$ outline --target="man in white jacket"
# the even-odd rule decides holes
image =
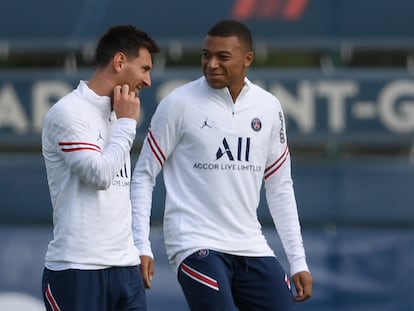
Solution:
[[[140,90],[151,85],[152,54],[159,52],[157,44],[144,32],[130,25],[111,27],[99,40],[96,51],[96,70],[90,81],[80,81],[78,87],[51,107],[45,119],[42,134],[42,150],[45,162],[53,212],[54,236],[47,249],[42,285],[46,310],[96,311],[109,310],[146,310],[145,286],[140,268],[140,254],[133,241],[130,193],[130,180],[131,172],[130,153],[136,131],[137,120],[140,113],[140,100],[138,96]],[[150,268],[141,266],[146,274]]]
[[[173,91],[162,100],[152,118],[149,131],[134,171],[131,190],[134,222],[134,232],[141,253],[152,256],[149,239],[149,222],[153,189],[158,173],[163,169],[166,192],[166,200],[163,227],[167,254],[192,311],[278,310],[283,311],[295,310],[296,302],[308,299],[312,293],[312,278],[306,262],[291,175],[290,158],[283,112],[278,99],[247,79],[247,70],[253,60],[251,31],[243,24],[232,20],[221,22],[212,27],[205,40],[202,52],[202,64],[204,76]],[[265,184],[267,203],[288,258],[292,277],[296,288],[296,295],[291,292],[289,279],[263,235],[256,213],[263,179]]]

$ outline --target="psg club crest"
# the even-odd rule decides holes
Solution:
[[[201,249],[197,251],[197,256],[203,258],[203,257],[207,257],[209,254],[209,250],[207,249]]]
[[[260,131],[262,126],[262,124],[259,118],[254,118],[251,122],[251,126],[254,131]]]

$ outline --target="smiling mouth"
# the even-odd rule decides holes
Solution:
[[[216,73],[207,73],[207,75],[206,73],[207,77],[212,78],[214,79],[222,76],[222,74]]]

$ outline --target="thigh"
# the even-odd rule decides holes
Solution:
[[[178,279],[191,310],[194,311],[234,311],[238,310],[235,305],[232,297],[231,284],[232,267],[231,260],[224,254],[209,250],[200,250],[185,259],[180,265],[178,273]]]
[[[45,268],[43,273],[42,286],[44,302],[47,310],[52,311],[60,310],[63,311],[69,310],[86,311],[99,311],[108,310],[106,307],[106,298],[104,292],[106,286],[104,277],[102,277],[102,270],[79,270],[73,269],[58,271],[52,271]]]
[[[272,257],[244,257],[243,262],[238,265],[234,275],[233,287],[236,304],[241,311],[290,311],[296,310],[296,304],[291,290],[289,278],[276,258]]]
[[[134,267],[124,267],[112,268],[113,275],[111,275],[110,281],[113,286],[111,287],[117,287],[121,290],[119,296],[117,292],[111,291],[111,293],[116,300],[114,311],[143,311],[147,310],[146,301],[145,287],[139,266]]]

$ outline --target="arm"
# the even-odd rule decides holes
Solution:
[[[75,174],[86,184],[101,190],[108,188],[114,178],[125,164],[135,137],[136,125],[136,119],[139,114],[139,100],[128,93],[128,89],[124,90],[125,95],[121,96],[120,85],[116,97],[114,89],[114,110],[120,118],[116,123],[115,128],[111,136],[105,137],[108,142],[104,150],[98,143],[96,132],[92,133],[91,128],[96,130],[94,119],[100,116],[90,116],[81,106],[88,103],[80,102],[77,95],[72,94],[63,99],[63,103],[51,110],[45,121],[43,140],[45,155],[52,162],[56,162],[55,154],[56,150],[70,170]]]
[[[149,236],[150,232],[150,221],[152,202],[152,193],[156,183],[156,177],[162,168],[154,159],[148,140],[146,138],[132,176],[131,191],[132,213],[132,221],[134,241],[141,255],[141,270],[146,288],[150,288],[152,279],[154,274],[154,263]]]
[[[141,262],[141,269],[144,269],[143,274],[145,284],[149,289],[153,272],[149,271],[154,256],[151,249],[151,243],[149,238],[150,230],[150,224],[152,201],[152,195],[156,182],[156,178],[161,170],[162,166],[154,158],[148,139],[149,133],[148,133],[142,148],[132,176],[131,191],[132,215],[132,226],[135,244],[139,250],[142,260],[144,256],[144,261]]]
[[[301,231],[293,187],[292,181],[290,177],[290,156],[286,148],[286,154],[280,158],[280,162],[284,161],[276,172],[265,180],[266,197],[270,212],[283,245],[290,265],[291,275],[293,275],[300,271],[309,271],[306,262],[306,258],[301,235]]]
[[[133,232],[135,244],[141,255],[141,268],[145,283],[147,288],[150,288],[152,279],[154,272],[153,255],[149,238],[150,234],[150,221],[152,202],[152,195],[156,182],[156,178],[163,167],[165,162],[174,148],[178,132],[177,125],[178,123],[176,118],[179,113],[179,108],[169,109],[170,103],[167,99],[160,103],[152,118],[150,128],[144,142],[132,177],[131,192],[133,223]]]
[[[65,136],[68,135],[75,137],[70,141],[66,140],[63,136],[58,143],[64,160],[68,166],[83,182],[100,190],[107,189],[116,175],[124,165],[131,148],[135,134],[136,121],[131,119],[124,118],[117,121],[116,128],[112,136],[109,145],[103,150],[97,145],[87,130],[77,128],[76,133],[71,133],[65,129]]]
[[[266,196],[269,208],[278,233],[280,237],[289,262],[291,274],[295,285],[297,294],[295,298],[298,301],[302,301],[311,297],[312,293],[312,278],[307,265],[305,253],[302,240],[299,220],[290,172],[290,161],[288,153],[284,164],[279,169],[275,176],[270,177],[265,183],[266,191]]]
[[[284,124],[285,123],[281,109],[278,117],[280,122],[276,122],[272,136],[272,142],[275,147],[270,151],[265,174],[265,180],[266,198],[277,232],[281,239],[290,266],[290,270],[297,292],[296,301],[302,301],[308,299],[312,294],[312,279],[306,261],[305,250],[304,250],[299,219],[291,174],[291,165],[290,156]]]

